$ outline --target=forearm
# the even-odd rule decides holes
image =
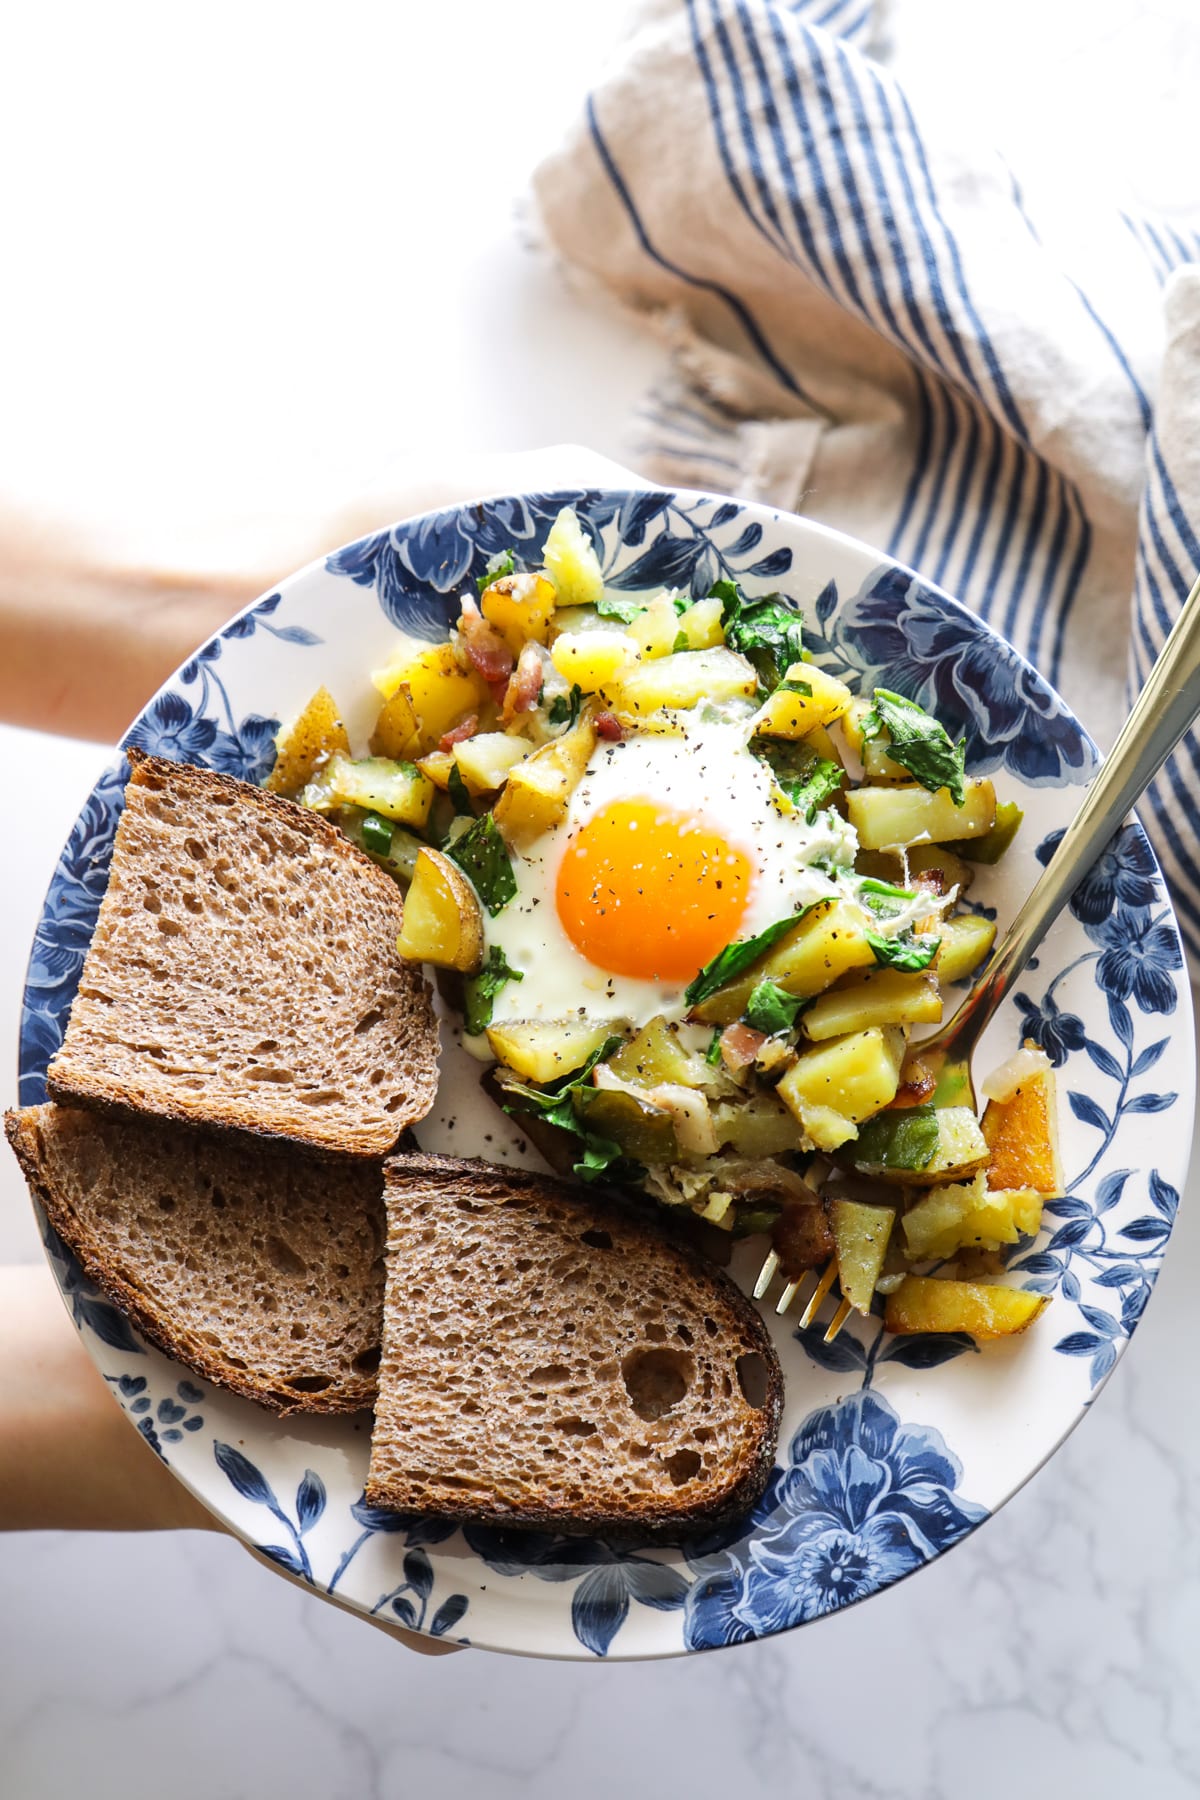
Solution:
[[[139,1530],[193,1527],[219,1529],[215,1520],[170,1473],[126,1420],[82,1346],[47,1268],[38,1266],[0,1268],[0,1530],[45,1529]]]

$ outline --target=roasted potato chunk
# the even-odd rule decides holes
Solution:
[[[995,819],[995,789],[989,778],[967,778],[964,782],[964,804],[957,807],[948,789],[931,792],[917,784],[876,787],[865,786],[847,793],[846,802],[849,820],[855,826],[862,849],[882,849],[924,840],[934,843],[963,840],[989,831]]]
[[[427,822],[435,788],[428,777],[414,765],[391,762],[382,758],[370,758],[357,761],[338,755],[331,758],[316,780],[302,792],[301,803],[316,810],[328,811],[347,806],[354,806],[377,813],[402,825],[421,827]]]
[[[612,707],[635,718],[667,709],[687,710],[706,700],[718,701],[734,697],[753,697],[758,685],[756,673],[747,659],[721,645],[707,650],[681,652],[625,667],[612,682],[603,683],[604,696]]]
[[[822,994],[801,1018],[803,1029],[809,1040],[821,1041],[873,1025],[929,1023],[941,1020],[942,1004],[936,981],[926,973],[911,974],[882,966],[844,979],[839,986]]]
[[[677,1028],[668,1023],[664,1016],[658,1015],[650,1020],[608,1060],[608,1066],[621,1080],[649,1088],[665,1082],[695,1088],[705,1087],[711,1074],[703,1059],[685,1050],[679,1040]]]
[[[829,1202],[829,1216],[837,1256],[839,1280],[843,1296],[855,1310],[864,1315],[870,1312],[876,1283],[882,1271],[895,1219],[895,1210],[890,1207],[836,1198]]]
[[[561,508],[552,525],[543,550],[544,564],[556,591],[557,603],[561,606],[594,606],[603,595],[604,587],[603,575],[595,550],[572,507]]]
[[[322,686],[313,695],[301,712],[278,732],[275,739],[277,760],[265,785],[270,791],[289,797],[297,795],[307,784],[311,783],[333,755],[349,756],[350,743],[336,704],[328,690]]]
[[[937,930],[941,942],[933,967],[939,981],[948,983],[962,981],[975,971],[991,951],[996,935],[995,922],[974,914],[965,913],[946,918],[939,922]]]
[[[912,1262],[942,1260],[965,1248],[992,1250],[1017,1242],[1021,1236],[1034,1236],[1040,1228],[1043,1198],[1031,1189],[990,1192],[983,1172],[969,1182],[935,1186],[904,1215],[903,1228],[907,1255]]]
[[[469,881],[459,868],[437,850],[423,848],[418,855],[412,879],[404,904],[404,916],[396,947],[400,956],[473,975],[481,966],[483,955],[483,929],[479,903]]]
[[[493,814],[498,827],[513,848],[524,848],[565,819],[571,795],[583,774],[596,743],[595,727],[586,713],[564,734],[512,767]]]
[[[374,674],[373,680],[388,701],[402,686],[406,688],[416,721],[416,751],[423,755],[437,748],[443,736],[470,713],[482,714],[492,702],[489,688],[476,671],[461,668],[451,643],[427,644],[412,651],[410,639],[394,662]]]
[[[762,736],[798,739],[808,736],[815,728],[827,726],[841,717],[853,698],[845,684],[811,664],[796,663],[787,670],[784,681],[762,706],[753,723],[755,733]]]
[[[932,1332],[964,1332],[981,1341],[1015,1334],[1025,1330],[1048,1304],[1048,1297],[1006,1287],[909,1275],[887,1299],[884,1319],[886,1331],[898,1335]]]
[[[636,662],[637,652],[633,643],[624,635],[613,632],[584,631],[573,633],[565,632],[555,638],[551,653],[554,667],[565,680],[588,694],[610,689],[613,684],[620,681],[625,670]]]
[[[552,582],[537,574],[514,574],[497,578],[481,595],[480,608],[485,619],[498,630],[516,657],[527,641],[545,644],[548,638],[551,618],[556,606],[556,591]]]
[[[903,1034],[896,1028],[876,1027],[825,1042],[803,1052],[779,1083],[776,1092],[794,1114],[818,1149],[833,1150],[857,1135],[857,1125],[886,1107],[895,1097],[904,1047]]]
[[[982,1119],[982,1133],[990,1151],[989,1182],[994,1189],[1031,1188],[1044,1198],[1059,1198],[1064,1192],[1063,1173],[1059,1151],[1055,1073],[1047,1059],[1041,1067],[1035,1067],[1005,1101],[990,1100]]]
[[[625,1028],[624,1022],[598,1021],[576,1017],[562,1020],[507,1021],[487,1028],[488,1042],[498,1060],[522,1078],[540,1085],[545,1085],[577,1070],[613,1035],[620,1035]]]
[[[502,787],[514,767],[530,755],[531,747],[527,740],[502,732],[487,732],[478,734],[455,745],[452,754],[469,793],[477,796],[495,791]]]
[[[378,715],[369,743],[370,754],[396,761],[414,761],[419,751],[417,717],[408,686],[402,683],[385,702]]]
[[[763,979],[772,979],[791,994],[810,995],[821,993],[848,970],[875,965],[875,956],[867,934],[873,923],[862,908],[851,901],[831,900],[812,907],[780,941],[744,975],[713,993],[694,1008],[697,1019],[726,1026],[742,1016],[754,987]]]

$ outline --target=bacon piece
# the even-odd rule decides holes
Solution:
[[[596,732],[598,737],[611,741],[622,741],[624,734],[624,729],[615,714],[609,711],[602,711],[596,715],[594,722]]]
[[[914,1107],[928,1102],[937,1085],[937,1073],[920,1059],[919,1055],[909,1055],[901,1066],[901,1082],[896,1094],[889,1106],[894,1109]]]
[[[738,1074],[753,1064],[760,1050],[767,1040],[767,1035],[739,1020],[724,1030],[719,1041],[722,1059],[731,1073]]]
[[[531,642],[523,646],[515,669],[508,683],[503,702],[501,715],[502,723],[508,724],[520,713],[531,711],[537,704],[544,680],[543,666],[538,646]]]
[[[460,722],[444,734],[439,741],[439,749],[444,752],[450,751],[455,744],[466,741],[476,734],[478,727],[478,715],[470,712]]]
[[[469,595],[463,595],[459,625],[459,634],[471,664],[484,680],[491,683],[506,679],[512,670],[514,661],[512,652],[501,635],[483,616],[474,598]]]

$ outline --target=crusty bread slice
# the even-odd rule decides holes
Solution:
[[[429,1111],[437,1086],[438,1031],[422,976],[394,950],[404,910],[396,883],[320,815],[221,774],[130,752],[132,769],[113,850],[110,878],[62,1045],[47,1071],[49,1092],[57,1100],[282,1138],[321,1150],[378,1158],[393,1148],[403,1129]]]
[[[386,1164],[387,1278],[383,1348],[367,1493],[370,1503],[412,1513],[570,1530],[658,1531],[738,1515],[758,1500],[772,1465],[783,1393],[779,1361],[758,1313],[727,1276],[635,1216],[549,1178],[475,1161],[412,1154]]]
[[[254,1144],[165,1124],[44,1105],[6,1114],[6,1131],[25,1174],[53,1226],[91,1278],[154,1343],[210,1380],[282,1412],[348,1412],[370,1406],[375,1395],[384,1287],[382,1179],[378,1165],[349,1160],[333,1163],[283,1145]]]

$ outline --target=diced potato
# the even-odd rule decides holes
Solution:
[[[802,1130],[795,1116],[780,1103],[773,1092],[767,1090],[749,1094],[744,1100],[715,1103],[711,1109],[719,1144],[728,1146],[741,1155],[755,1159],[771,1157],[803,1148]]]
[[[803,1129],[806,1137],[816,1148],[832,1153],[857,1136],[856,1125],[832,1108],[822,1105],[806,1105]]]
[[[595,727],[586,713],[566,732],[513,767],[493,811],[496,824],[512,847],[522,849],[565,819],[570,797],[586,768],[596,742]]]
[[[991,830],[982,836],[969,841],[964,850],[975,862],[993,865],[1001,860],[1011,844],[1024,818],[1023,809],[1014,801],[1003,801],[997,804],[995,821]]]
[[[859,849],[854,862],[855,873],[903,887],[915,887],[921,876],[928,876],[932,884],[945,894],[955,887],[960,894],[965,893],[976,875],[973,867],[944,845],[922,842],[915,845],[878,850]]]
[[[903,1032],[893,1027],[875,1027],[826,1042],[804,1051],[778,1084],[776,1093],[795,1115],[818,1149],[835,1149],[855,1135],[858,1125],[888,1105],[896,1095],[904,1046]],[[853,1128],[834,1143],[826,1141],[842,1128],[831,1123],[828,1113]]]
[[[808,732],[804,741],[816,751],[819,756],[844,768],[845,759],[828,730],[823,726],[816,726]]]
[[[828,1212],[833,1235],[842,1295],[861,1314],[869,1314],[876,1283],[882,1271],[895,1218],[894,1208],[836,1198],[830,1201]]]
[[[640,659],[651,660],[673,654],[680,627],[680,616],[670,595],[664,592],[656,597],[625,627],[625,635],[633,645]]]
[[[942,1004],[936,981],[927,973],[909,973],[881,966],[843,979],[838,987],[825,992],[801,1018],[802,1029],[810,1040],[820,1041],[871,1026],[938,1022],[942,1015]]]
[[[1056,1086],[1053,1068],[1046,1066],[1035,1070],[1006,1101],[990,1100],[983,1115],[982,1131],[990,1152],[988,1180],[994,1189],[1032,1189],[1045,1198],[1061,1197],[1064,1191],[1063,1173],[1059,1149]]]
[[[400,956],[473,975],[479,969],[483,958],[483,929],[479,903],[470,882],[458,867],[439,852],[425,847],[419,853],[404,906],[402,928],[396,945]]]
[[[841,717],[853,698],[845,684],[811,664],[797,663],[788,668],[783,685],[764,703],[754,720],[754,731],[759,735],[796,739],[807,737],[816,727],[824,727]]]
[[[497,1059],[523,1079],[544,1085],[575,1071],[613,1035],[619,1035],[625,1028],[623,1022],[595,1021],[576,1017],[557,1021],[536,1020],[507,1022],[489,1026],[487,1032],[488,1041]]]
[[[692,1088],[704,1087],[711,1077],[711,1072],[702,1058],[686,1050],[680,1042],[677,1029],[661,1015],[656,1015],[609,1059],[607,1066],[623,1081],[650,1088],[665,1082]]]
[[[483,593],[479,604],[484,618],[498,630],[516,657],[527,641],[546,644],[549,634],[550,619],[555,609],[557,597],[554,584],[540,574],[514,574],[498,578]]]
[[[931,792],[917,784],[885,787],[865,786],[849,793],[846,801],[850,820],[864,849],[879,849],[921,841],[938,842],[965,839],[989,831],[995,816],[995,791],[989,778],[965,778],[963,806],[956,806],[948,789]]]
[[[668,1111],[641,1100],[626,1090],[612,1090],[585,1087],[574,1090],[572,1103],[589,1130],[610,1138],[620,1145],[625,1154],[643,1163],[674,1163],[680,1155],[673,1117]]]
[[[304,803],[313,805],[319,810],[330,810],[342,806],[357,806],[405,825],[420,827],[427,822],[435,789],[427,776],[412,764],[392,762],[382,758],[372,758],[355,761],[341,755],[331,758],[317,781],[304,791]]]
[[[417,719],[408,687],[403,682],[384,704],[379,713],[369,741],[369,748],[372,756],[381,756],[397,761],[413,761],[417,753]]]
[[[881,1113],[865,1125],[854,1148],[853,1166],[859,1171],[882,1180],[909,1186],[936,1185],[971,1177],[986,1167],[990,1154],[977,1118],[970,1107],[939,1107],[932,1115],[938,1131],[930,1159],[918,1167],[910,1147],[917,1127],[922,1127],[930,1115],[927,1109],[900,1108]]]
[[[556,638],[551,651],[554,666],[564,678],[587,694],[608,688],[621,677],[623,671],[636,662],[637,651],[630,639],[620,632],[595,632],[562,633]]]
[[[945,918],[939,922],[937,929],[941,943],[933,967],[940,982],[948,983],[961,981],[973,973],[991,951],[996,935],[996,923],[976,914],[966,913]]]
[[[875,965],[875,957],[867,935],[873,923],[861,907],[852,901],[832,900],[812,908],[779,942],[744,975],[720,989],[696,1006],[695,1015],[706,1022],[727,1025],[742,1016],[754,987],[768,977],[793,994],[814,995],[822,992],[848,970]]]
[[[717,1225],[724,1229],[732,1229],[734,1196],[729,1192],[715,1190],[710,1194],[706,1203],[697,1216],[708,1223]]]
[[[688,709],[707,699],[716,702],[735,697],[751,697],[757,692],[757,675],[747,659],[722,646],[704,650],[681,652],[627,667],[615,682],[605,686],[605,695],[613,707],[638,717],[667,708]]]
[[[854,699],[842,719],[842,728],[847,741],[859,756],[863,766],[864,776],[867,781],[885,783],[910,782],[912,777],[909,771],[891,759],[887,752],[890,738],[885,728],[868,739],[864,737],[863,724],[866,718],[874,709],[874,700],[862,697]]]
[[[481,713],[491,700],[490,690],[479,675],[460,666],[450,642],[423,645],[404,660],[373,676],[376,685],[389,700],[402,685],[406,686],[416,719],[416,749],[423,754],[435,749],[446,732],[471,712]]]
[[[696,602],[685,610],[677,619],[677,631],[686,641],[688,648],[692,650],[715,648],[725,643],[723,624],[723,604],[719,598],[708,598]]]
[[[401,633],[394,647],[381,667],[371,672],[371,682],[386,702],[406,678],[406,672],[410,664],[429,648],[428,641]]]
[[[349,755],[350,744],[336,704],[328,690],[322,686],[314,694],[299,714],[276,734],[276,761],[265,785],[270,791],[287,796],[295,795],[310,782],[333,755]]]
[[[895,1335],[934,1332],[964,1332],[982,1341],[1024,1331],[1048,1304],[1048,1297],[1006,1287],[907,1275],[885,1304],[885,1329]]]
[[[558,604],[562,606],[594,606],[603,595],[604,585],[602,571],[594,549],[573,508],[567,506],[560,510],[550,530],[543,551],[543,562],[556,590]]]
[[[448,789],[451,774],[456,765],[454,753],[436,750],[418,759],[416,766],[431,780],[438,789],[444,792]]]
[[[502,787],[513,767],[531,754],[531,746],[527,740],[504,733],[484,732],[454,745],[453,756],[469,793],[476,795],[492,792]]]
[[[935,1186],[904,1215],[903,1228],[907,1255],[911,1261],[920,1262],[946,1259],[965,1247],[996,1251],[1003,1245],[1016,1243],[1021,1236],[1034,1236],[1040,1227],[1043,1198],[1031,1189],[990,1192],[984,1172],[969,1182]]]

